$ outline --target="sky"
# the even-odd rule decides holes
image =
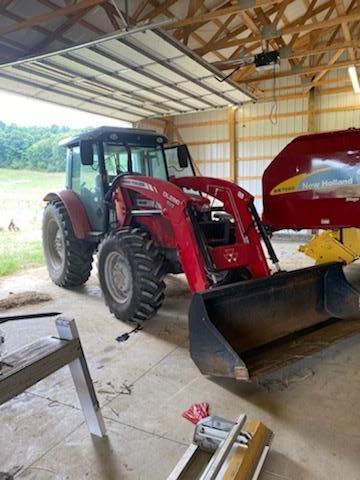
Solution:
[[[54,104],[23,96],[5,92],[0,90],[0,120],[7,124],[15,123],[22,126],[50,126],[54,124],[68,126],[72,128],[83,128],[89,126],[99,126],[103,125],[120,126],[130,126],[129,122],[122,122],[122,121],[85,112],[75,109]]]

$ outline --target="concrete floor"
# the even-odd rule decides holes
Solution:
[[[271,381],[261,385],[251,385],[202,377],[188,354],[187,309],[190,297],[182,278],[170,279],[167,298],[160,312],[143,330],[131,335],[127,342],[117,344],[115,337],[130,330],[129,326],[114,319],[104,306],[96,276],[92,276],[86,287],[73,291],[58,288],[49,281],[45,269],[41,268],[3,279],[0,285],[0,298],[11,292],[34,290],[48,293],[54,298],[50,303],[12,310],[11,313],[57,310],[75,317],[105,419],[108,433],[106,439],[95,439],[88,433],[67,367],[43,381],[0,408],[0,471],[7,471],[16,465],[23,466],[16,478],[29,480],[68,479],[164,479],[172,469],[191,441],[193,425],[181,417],[181,412],[195,402],[209,401],[211,413],[234,420],[242,411],[250,417],[260,419],[276,432],[274,440],[261,480],[313,480],[360,479],[360,341],[352,339],[305,363],[300,363],[285,375],[281,373]],[[7,324],[4,329],[7,335],[7,349],[11,351],[43,335],[55,334],[54,320],[40,319]],[[296,245],[282,242],[274,244],[285,268],[301,267],[312,262],[296,252]]]

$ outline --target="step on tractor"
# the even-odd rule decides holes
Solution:
[[[146,321],[158,311],[164,299],[166,274],[185,273],[192,295],[189,314],[190,354],[203,374],[250,380],[262,376],[358,331],[359,293],[347,282],[340,263],[331,263],[289,272],[282,271],[264,225],[257,212],[252,195],[234,183],[216,178],[196,176],[188,148],[184,145],[166,147],[167,139],[151,130],[101,127],[62,142],[67,149],[65,190],[47,193],[43,222],[43,245],[50,278],[60,287],[76,287],[86,282],[90,275],[94,253],[97,252],[99,280],[105,301],[111,311],[118,319],[137,323]],[[272,261],[274,273],[269,269],[267,257]]]

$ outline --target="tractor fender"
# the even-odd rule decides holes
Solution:
[[[56,200],[61,200],[69,216],[72,226],[76,238],[83,241],[91,230],[91,226],[85,209],[83,204],[80,199],[76,194],[76,193],[70,190],[63,190],[58,192],[51,192],[47,193],[43,200],[48,202],[52,202]]]

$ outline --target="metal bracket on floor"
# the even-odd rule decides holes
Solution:
[[[0,406],[66,365],[69,365],[70,370],[75,386],[83,413],[91,434],[102,437],[106,434],[105,426],[91,377],[81,344],[75,320],[60,316],[55,321],[59,336],[58,338],[53,336],[43,337],[30,344],[25,346],[1,359],[0,378]]]
[[[212,416],[201,419],[195,428],[193,441],[170,475],[167,480],[191,480],[195,478],[201,480],[257,480],[264,464],[270,445],[272,433],[265,425],[258,421],[247,421],[246,415],[242,414],[235,423],[219,417]]]

